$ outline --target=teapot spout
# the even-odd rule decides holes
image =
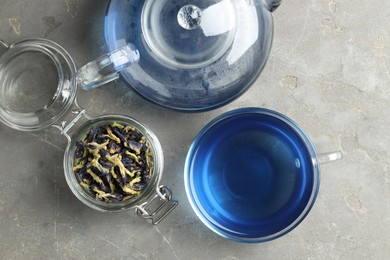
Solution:
[[[281,4],[282,0],[247,0],[249,4],[253,5],[257,5],[258,4],[262,5],[271,12],[272,12],[277,9],[277,7]]]

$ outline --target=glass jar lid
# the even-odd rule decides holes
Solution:
[[[42,129],[55,123],[65,115],[75,99],[77,89],[76,78],[76,68],[74,63],[67,51],[57,44],[47,39],[36,39],[23,41],[9,46],[0,41],[0,120],[7,125],[15,129],[26,131],[32,131]]]

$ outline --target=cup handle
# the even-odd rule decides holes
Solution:
[[[78,70],[77,79],[77,83],[85,90],[91,90],[101,86],[107,83],[117,79],[119,77],[118,72],[123,69],[131,65],[139,62],[140,58],[140,54],[134,44],[130,43],[123,47],[102,56],[95,60],[88,63],[82,67]]]
[[[324,164],[335,161],[339,160],[343,158],[343,154],[342,151],[339,150],[339,151],[330,152],[326,153],[321,153],[317,155],[317,160],[318,164]]]
[[[147,201],[140,205],[135,207],[135,211],[141,218],[149,220],[153,225],[157,225],[178,205],[178,201],[172,199],[172,193],[170,189],[163,185],[160,185],[156,190],[154,195]]]

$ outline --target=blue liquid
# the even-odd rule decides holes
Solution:
[[[219,122],[202,135],[193,148],[193,157],[188,161],[189,183],[192,194],[196,194],[197,204],[204,208],[199,210],[211,224],[215,226],[222,225],[225,233],[248,238],[257,238],[272,235],[284,229],[294,222],[302,213],[309,201],[313,190],[314,180],[313,167],[310,155],[305,144],[302,139],[288,124],[281,120],[266,114],[247,113],[226,118]]]

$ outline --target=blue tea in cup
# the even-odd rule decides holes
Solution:
[[[187,155],[184,180],[187,195],[193,209],[202,222],[213,231],[222,236],[240,242],[265,242],[279,237],[287,233],[297,226],[309,212],[313,205],[319,190],[320,178],[319,160],[311,142],[303,130],[290,119],[283,115],[273,111],[259,108],[243,108],[228,112],[215,119],[203,128],[194,141]],[[324,160],[329,161],[341,158],[341,152],[329,153]]]

